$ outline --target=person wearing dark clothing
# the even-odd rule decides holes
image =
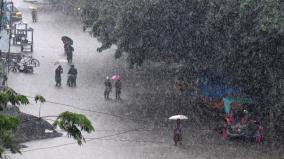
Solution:
[[[68,63],[72,63],[73,53],[72,51],[67,51],[67,59]]]
[[[178,119],[177,122],[177,124],[174,130],[174,137],[173,137],[175,144],[176,147],[179,141],[181,145],[182,143],[182,131],[180,121],[180,119]]]
[[[112,84],[110,79],[108,78],[110,77],[106,77],[106,79],[104,83],[105,86],[104,97],[106,100],[109,100],[109,95],[112,89]]]
[[[32,20],[33,22],[37,22],[37,10],[36,9],[32,9]]]
[[[68,72],[68,79],[67,84],[68,82],[68,81],[71,82],[70,80],[73,80],[74,84],[73,82],[74,86],[76,86],[76,82],[77,74],[78,74],[77,69],[73,66],[75,65],[71,65],[71,67]]]
[[[67,42],[64,42],[64,54],[67,54],[69,45]]]
[[[120,79],[117,79],[115,83],[115,89],[116,99],[119,100],[121,99],[120,94],[121,94],[122,84]]]
[[[5,86],[8,79],[7,75],[5,74],[4,73],[3,78],[2,85]]]
[[[56,86],[59,86],[60,88],[61,84],[61,74],[63,73],[63,69],[61,65],[60,65],[56,68],[55,72],[55,76]]]
[[[68,63],[72,63],[74,49],[68,42],[64,44],[64,48],[67,55],[67,59]]]

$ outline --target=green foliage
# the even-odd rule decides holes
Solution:
[[[46,100],[43,96],[39,95],[37,95],[36,94],[35,99],[36,104],[39,100],[40,103],[45,103],[46,101]]]
[[[275,119],[273,122],[279,133],[284,132],[284,126],[279,127],[284,117],[284,107],[280,107],[280,99],[284,97],[279,93],[272,91],[274,89],[280,89],[279,79],[284,76],[283,70],[284,66],[284,1],[278,0],[216,0],[212,1],[208,0],[179,0],[175,1],[161,0],[91,0],[84,4],[92,4],[83,6],[84,10],[93,14],[85,14],[84,16],[92,22],[92,32],[103,44],[101,50],[109,48],[112,44],[116,44],[118,48],[114,58],[120,58],[124,51],[128,56],[128,61],[131,69],[135,66],[141,66],[145,60],[181,62],[191,69],[197,74],[205,69],[211,69],[220,71],[225,76],[235,77],[231,84],[238,87],[243,88],[246,94],[262,98],[263,102],[267,109],[271,109]]]
[[[15,141],[14,133],[17,128],[19,125],[19,119],[15,117],[10,116],[0,115],[0,158],[3,158],[3,154],[5,151],[5,149],[9,149],[12,153],[21,153],[19,149],[20,149],[16,142]]]
[[[35,97],[35,101],[37,104],[38,100],[40,102],[39,111],[39,119],[41,116],[41,109],[42,105],[41,104],[46,102],[46,101],[44,97],[40,95],[36,95]]]
[[[15,92],[13,89],[9,88],[6,88],[0,91],[0,108],[3,109],[7,106],[8,103],[11,103],[13,105],[17,105],[15,106],[21,105],[25,105],[29,104],[29,101],[27,97],[23,95],[21,95]]]
[[[76,140],[80,146],[85,140],[81,132],[82,131],[84,131],[88,133],[90,133],[95,130],[94,129],[90,121],[84,115],[70,112],[66,111],[68,112],[64,112],[59,115],[56,120],[53,124],[56,128],[58,126],[59,128],[64,130],[66,131],[68,136],[71,137],[72,137]]]
[[[13,130],[14,130],[18,127],[19,123],[19,119],[15,118],[15,117],[0,115],[0,129]]]

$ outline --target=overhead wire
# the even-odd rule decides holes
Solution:
[[[133,117],[127,117],[114,114],[100,111],[88,109],[86,109],[74,106],[74,105],[62,103],[61,102],[57,102],[49,100],[44,101],[47,103],[49,103],[59,105],[72,108],[78,110],[89,112],[101,114],[114,117],[124,119],[135,121],[142,122],[150,122],[146,120],[136,119]],[[29,98],[33,98],[34,99],[35,97],[24,95]]]
[[[88,138],[85,140],[89,142],[93,141],[106,138],[118,136],[124,134],[128,134],[126,133],[138,131],[144,128],[144,127],[142,128],[137,128],[128,130],[113,134],[109,135],[102,136],[100,137]],[[52,146],[37,148],[31,149],[20,151],[23,152],[37,151],[40,150],[51,149],[55,148],[62,147],[70,145],[79,144],[76,142],[70,142],[72,143],[68,143],[57,145]]]
[[[122,139],[113,139],[108,137],[115,137],[132,132],[140,132],[145,130],[142,128],[135,128],[137,129],[133,129],[127,130],[117,133],[109,135],[102,136],[100,137],[96,137],[90,138],[92,137],[86,138],[85,137],[85,141],[90,142],[98,140],[112,141],[119,142],[140,143],[144,143],[161,144],[167,144],[168,146],[168,142],[162,141],[140,140]],[[51,146],[37,148],[31,149],[29,149],[21,151],[22,153],[35,151],[51,149],[72,145],[79,144],[76,142],[70,142],[72,143],[68,143]],[[207,144],[205,143],[203,142],[199,143],[195,142],[192,144],[183,144],[183,146],[201,145]],[[214,143],[214,145],[224,145],[224,143]],[[206,143],[208,144],[210,143]],[[8,152],[7,154],[9,154]]]
[[[143,128],[139,128],[128,130],[122,131],[114,134],[91,138],[85,138],[87,142],[98,140],[118,141],[125,142],[147,143],[151,143],[162,144],[167,142],[157,141],[137,140],[121,139],[106,139],[106,138],[118,136],[124,134],[131,132],[138,131],[142,132],[143,131],[156,131],[158,130],[145,129],[145,125]],[[95,113],[101,114],[118,118],[130,120],[135,121],[151,123],[149,122],[151,121],[145,120],[136,119],[132,117],[127,117],[109,113],[95,110],[81,108],[76,106],[64,103],[52,101],[50,100],[46,100],[45,102],[47,103],[59,105],[71,108],[78,110]],[[68,143],[52,146],[50,146],[38,148],[26,150],[21,151],[23,152],[27,152],[41,150],[49,149],[67,146],[70,145],[77,144],[77,142],[71,142],[73,143]],[[35,120],[39,118],[36,118],[34,119],[23,120],[22,122],[30,121],[31,120]],[[95,130],[98,131],[116,131],[114,130]],[[35,99],[33,98],[35,97],[30,96],[26,96],[26,97]],[[42,116],[45,117],[58,117],[56,116]],[[46,119],[49,120],[53,120],[51,119]]]

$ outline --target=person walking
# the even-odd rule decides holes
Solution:
[[[55,72],[55,76],[56,86],[59,86],[60,88],[61,84],[61,74],[63,73],[63,69],[61,65],[60,65],[56,68]]]
[[[178,119],[177,122],[177,124],[174,130],[174,135],[173,139],[175,144],[176,147],[179,141],[181,146],[182,142],[182,129],[181,128],[180,119]]]
[[[121,99],[120,95],[121,95],[122,84],[120,79],[117,79],[115,83],[115,90],[116,100],[120,100]]]
[[[74,48],[70,45],[67,46],[67,52],[66,50],[67,55],[67,59],[68,63],[72,63],[73,55]]]
[[[37,22],[37,12],[36,8],[33,8],[32,11],[32,20],[34,23]]]
[[[104,96],[105,100],[109,100],[109,95],[112,89],[112,84],[110,79],[107,75],[105,82],[104,83],[105,87]]]

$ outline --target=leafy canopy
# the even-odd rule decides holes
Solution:
[[[82,145],[82,142],[85,142],[85,139],[82,134],[81,131],[84,131],[88,133],[90,133],[95,130],[94,129],[90,121],[84,115],[66,111],[68,112],[64,112],[59,115],[56,120],[53,124],[56,128],[58,126],[59,128],[64,130],[66,131],[68,136],[71,137],[73,137],[77,141],[79,145]]]
[[[25,105],[29,104],[29,101],[27,97],[23,95],[21,95],[15,92],[13,89],[9,88],[4,88],[6,89],[0,90],[0,108],[2,109],[7,106],[8,103],[12,103],[11,104],[16,106],[21,105]]]
[[[12,153],[21,153],[20,150],[20,149],[15,140],[14,133],[17,128],[19,125],[19,119],[15,117],[3,115],[0,115],[0,158],[3,158],[3,154],[5,151],[5,149],[9,149]]]

